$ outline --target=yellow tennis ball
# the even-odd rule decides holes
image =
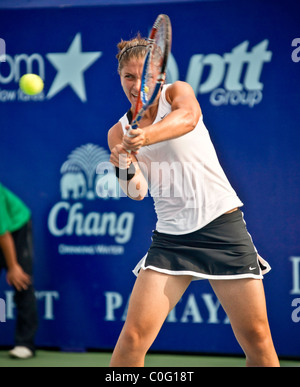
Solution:
[[[44,87],[44,83],[40,76],[39,76],[35,74],[24,74],[20,79],[19,84],[20,88],[25,94],[30,95],[34,95],[38,94],[42,91]]]
[[[144,86],[144,92],[147,93],[149,92],[149,87],[148,86]]]

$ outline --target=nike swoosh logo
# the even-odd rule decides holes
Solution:
[[[253,269],[250,265],[249,270],[252,271],[256,269],[256,267],[253,267]]]
[[[161,117],[161,119],[165,118],[167,114],[167,112],[165,115]]]

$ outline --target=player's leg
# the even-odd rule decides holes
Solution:
[[[263,285],[261,280],[249,279],[240,279],[236,280],[215,280],[210,282],[215,292],[230,320],[232,328],[238,341],[246,355],[247,362],[247,366],[279,366],[279,361],[273,343],[268,322],[265,298]]]
[[[146,353],[152,344],[160,330],[168,314],[174,307],[180,299],[190,283],[192,278],[188,276],[171,276],[147,269],[140,272],[137,279],[130,299],[126,321],[112,356],[111,363],[112,367],[124,367],[143,366]]]

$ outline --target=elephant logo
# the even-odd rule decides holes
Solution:
[[[75,200],[78,199],[85,197],[87,189],[86,185],[86,181],[84,176],[82,172],[66,172],[62,177],[60,182],[62,199],[67,199],[71,198]]]
[[[65,200],[70,199],[77,200],[85,198],[89,200],[94,200],[97,196],[96,187],[101,175],[96,174],[97,165],[100,163],[105,163],[109,161],[109,153],[104,148],[88,143],[90,144],[83,145],[77,148],[70,153],[67,160],[63,164],[60,171],[62,175],[60,183],[61,198]]]

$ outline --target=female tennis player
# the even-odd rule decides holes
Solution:
[[[240,208],[243,204],[230,184],[220,165],[205,125],[199,104],[190,85],[180,81],[163,86],[153,105],[147,110],[136,130],[129,129],[139,92],[144,59],[146,52],[147,41],[139,37],[132,40],[119,42],[118,67],[122,87],[131,105],[130,110],[108,131],[108,142],[111,152],[110,160],[116,169],[120,184],[128,196],[136,200],[142,200],[149,190],[154,200],[157,217],[157,225],[152,237],[152,243],[147,253],[134,270],[137,277],[130,300],[127,318],[113,353],[110,366],[143,366],[146,354],[159,332],[167,316],[180,299],[192,280],[208,279],[229,318],[235,335],[246,356],[246,366],[279,366],[269,327],[262,278],[271,268],[258,254],[247,231]],[[120,168],[127,168],[126,178],[120,179]]]

